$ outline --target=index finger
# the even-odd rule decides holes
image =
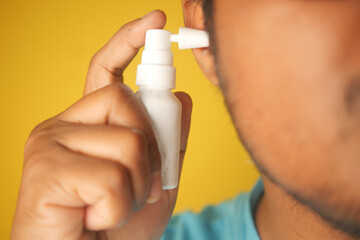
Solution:
[[[144,135],[147,141],[149,156],[151,163],[151,171],[160,170],[161,168],[161,160],[156,138],[151,125],[151,121],[146,113],[146,111],[130,88],[126,85],[118,82],[95,91],[84,97],[54,118],[54,119],[67,122],[90,125],[115,125],[125,127],[131,129],[136,132]]]
[[[105,86],[118,81],[123,82],[123,72],[124,70],[136,55],[138,51],[145,43],[145,34],[148,29],[160,29],[164,27],[166,22],[166,15],[161,10],[156,10],[149,13],[143,17],[126,24],[118,30],[118,32],[95,54],[90,63],[84,90],[84,95],[86,95]]]

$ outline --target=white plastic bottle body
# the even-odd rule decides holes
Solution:
[[[137,95],[143,104],[151,119],[153,128],[160,151],[162,163],[162,179],[163,189],[171,189],[177,187],[178,183],[179,154],[180,148],[181,112],[181,104],[171,91],[175,86],[176,71],[173,65],[173,55],[171,51],[171,42],[178,42],[180,49],[209,47],[209,38],[206,32],[199,30],[181,28],[176,36],[167,31],[162,29],[150,29],[146,32],[145,41],[145,47],[142,56],[141,64],[137,67],[136,85],[140,87]]]
[[[181,109],[182,107],[180,102],[171,91],[171,89],[158,87],[146,86],[140,86],[137,96],[144,106],[151,119],[153,128],[159,148],[162,162],[161,174],[162,176],[162,185],[163,189],[172,189],[178,187],[178,178],[180,143],[181,117]]]

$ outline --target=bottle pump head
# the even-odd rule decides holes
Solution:
[[[173,66],[173,55],[171,51],[171,42],[178,42],[179,49],[184,49],[208,47],[209,45],[209,37],[206,31],[186,28],[181,27],[178,34],[172,34],[166,30],[156,29],[147,30],[145,41],[145,48],[142,55],[142,60],[137,70],[136,85],[140,86],[143,85],[168,88],[175,88],[175,69]]]

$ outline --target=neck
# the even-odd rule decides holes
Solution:
[[[277,185],[264,176],[262,175],[265,189],[265,193],[258,205],[255,216],[256,225],[261,239],[266,240],[274,239],[281,240],[290,239],[297,240],[304,239],[321,240],[326,239],[330,240],[335,239],[353,240],[355,238],[352,238],[340,231],[333,228],[325,221],[313,211],[293,198]]]

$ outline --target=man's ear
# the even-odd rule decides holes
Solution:
[[[201,0],[182,0],[183,14],[184,19],[185,27],[197,29],[204,30],[204,17]],[[218,81],[216,73],[214,57],[212,53],[209,48],[201,48],[197,49],[192,50],[196,60],[199,66],[207,79],[211,81],[214,85],[219,86]]]

